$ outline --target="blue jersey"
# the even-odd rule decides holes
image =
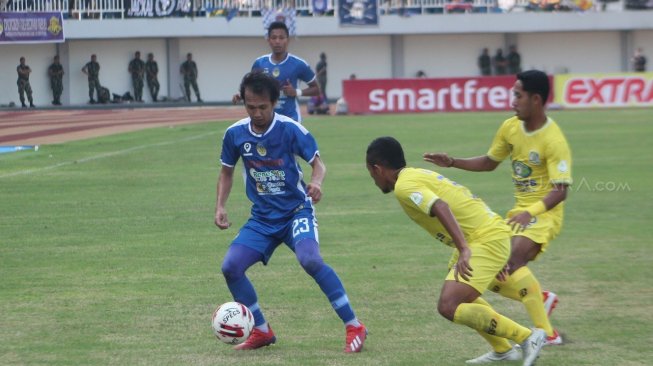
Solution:
[[[249,199],[253,204],[251,211],[253,216],[266,220],[287,219],[293,216],[294,212],[304,208],[312,208],[311,200],[307,195],[299,164],[295,157],[298,156],[310,163],[319,155],[317,143],[308,130],[292,119],[275,113],[273,121],[267,131],[261,135],[252,131],[249,118],[242,119],[229,127],[226,131],[223,140],[221,156],[222,166],[234,167],[240,157],[242,158],[246,174],[246,193]]]
[[[251,70],[262,70],[277,79],[282,86],[288,82],[297,90],[299,80],[308,83],[315,80],[315,74],[307,62],[294,55],[288,53],[286,59],[277,64],[272,61],[272,54],[264,55],[255,60]],[[287,96],[282,92],[274,112],[284,115],[301,122],[301,117],[299,104],[296,97],[291,97]]]

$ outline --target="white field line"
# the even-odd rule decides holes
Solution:
[[[0,178],[6,178],[15,176],[32,174],[55,169],[64,166],[75,164],[79,164],[114,156],[121,155],[149,148],[169,145],[189,141],[200,139],[207,136],[217,134],[219,131],[215,131],[176,140],[162,142],[153,144],[136,146],[126,149],[110,152],[88,157],[81,159],[63,162],[53,165],[40,168],[24,170],[5,174],[0,174]]]

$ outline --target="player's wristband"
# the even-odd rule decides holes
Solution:
[[[547,211],[546,205],[541,200],[525,209],[527,210],[526,211],[533,217],[537,216]]]
[[[301,89],[296,89],[296,97],[300,97],[304,94],[303,93]]]

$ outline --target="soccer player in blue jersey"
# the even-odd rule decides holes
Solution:
[[[307,62],[300,58],[288,52],[289,38],[289,32],[285,22],[272,22],[268,29],[268,40],[272,53],[264,55],[256,59],[252,66],[252,70],[261,70],[266,73],[271,75],[280,82],[282,92],[275,108],[275,112],[291,118],[296,121],[301,122],[301,118],[300,107],[298,101],[298,97],[305,96],[320,96],[320,91],[316,79],[316,75]],[[235,94],[232,99],[234,104],[241,102],[241,94]],[[303,89],[298,88],[300,80],[307,84],[309,88]]]
[[[318,237],[318,227],[313,204],[320,201],[322,194],[321,185],[327,170],[321,159],[316,141],[308,130],[292,119],[274,112],[274,107],[280,96],[279,83],[270,75],[260,71],[253,71],[244,76],[240,88],[240,95],[249,116],[233,124],[226,130],[223,140],[221,158],[222,168],[218,179],[215,224],[222,230],[231,227],[225,207],[234,181],[234,167],[238,160],[242,159],[246,175],[246,194],[252,203],[251,216],[233,240],[222,263],[222,272],[234,300],[247,306],[254,313],[255,327],[249,338],[243,343],[234,347],[238,350],[250,350],[270,345],[276,342],[276,337],[266,320],[260,307],[255,289],[244,272],[258,261],[267,264],[274,251],[281,243],[285,243],[295,254],[301,266],[317,283],[346,327],[346,338],[345,353],[361,351],[367,332],[366,328],[356,317],[342,283],[333,269],[323,261],[320,251]],[[308,162],[312,168],[309,184],[304,183],[296,156]]]

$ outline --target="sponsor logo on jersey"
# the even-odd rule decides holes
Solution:
[[[245,153],[244,152],[243,156],[250,156],[252,155],[251,150],[251,144],[249,143],[245,143],[243,146]]]
[[[529,177],[532,173],[532,171],[530,167],[524,163],[519,161],[513,161],[512,166],[514,174],[520,177],[525,178]]]

